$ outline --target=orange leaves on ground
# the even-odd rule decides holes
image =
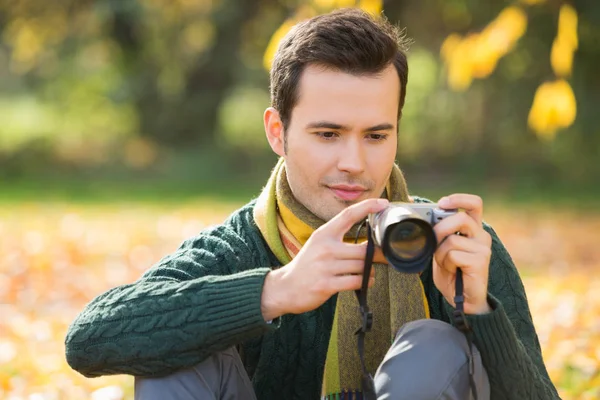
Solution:
[[[9,206],[0,212],[0,398],[23,399],[89,399],[100,400],[132,398],[132,378],[123,376],[87,379],[70,369],[64,358],[64,339],[68,325],[88,301],[111,287],[132,282],[161,257],[174,251],[181,242],[207,226],[220,222],[235,206],[202,203],[166,209],[140,205],[75,207],[68,205],[39,206],[35,205]],[[599,398],[600,377],[600,279],[592,273],[600,264],[600,249],[594,239],[600,231],[600,216],[535,213],[516,210],[492,209],[485,218],[494,226],[521,270],[549,372],[560,390],[563,399]]]
[[[165,255],[174,251],[183,239],[194,235],[207,226],[222,221],[231,207],[204,205],[198,208],[189,207],[185,210],[163,211],[147,207],[141,210],[138,206],[77,208],[56,205],[48,206],[26,205],[5,207],[0,212],[0,398],[21,399],[88,399],[105,400],[132,395],[132,379],[128,377],[108,377],[97,379],[87,379],[70,369],[65,360],[64,341],[68,325],[88,301],[111,287],[135,281],[142,272]]]
[[[600,247],[597,242],[600,229],[600,215],[584,213],[576,214],[554,210],[544,212],[528,210],[493,210],[487,213],[488,222],[492,224],[509,251],[523,277],[532,315],[540,341],[546,365],[551,378],[559,390],[562,399],[600,399],[600,279],[596,272],[600,264]]]
[[[596,399],[600,397],[600,319],[600,279],[580,273],[562,278],[540,275],[524,279],[534,321],[543,351],[544,359],[551,379],[561,391],[562,399]]]

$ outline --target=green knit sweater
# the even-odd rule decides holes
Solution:
[[[66,358],[71,367],[88,377],[112,374],[129,374],[139,376],[160,376],[197,364],[212,353],[237,345],[259,400],[283,398],[305,400],[319,398],[328,343],[335,307],[336,295],[314,311],[298,315],[282,315],[275,324],[266,324],[261,313],[261,295],[265,276],[278,261],[268,248],[253,220],[254,201],[234,213],[221,225],[202,232],[197,236],[184,242],[176,252],[164,258],[134,283],[114,288],[94,299],[71,324],[66,339]],[[558,395],[546,371],[521,280],[509,255],[493,230],[486,226],[493,239],[489,279],[490,300],[493,312],[486,315],[467,317],[474,330],[474,341],[480,351],[490,379],[492,399],[556,399]],[[431,317],[449,322],[452,309],[434,285],[430,268],[421,275],[429,304]]]

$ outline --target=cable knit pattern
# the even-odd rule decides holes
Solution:
[[[71,324],[66,339],[66,359],[74,369],[89,377],[113,374],[128,374],[142,376],[161,376],[199,363],[210,354],[237,345],[259,399],[287,398],[294,399],[318,399],[335,307],[336,295],[314,311],[298,315],[284,315],[271,324],[266,324],[259,309],[264,279],[270,268],[279,266],[277,260],[269,250],[253,221],[253,202],[234,213],[223,225],[205,231],[185,242],[175,253],[166,257],[150,269],[136,282],[114,288],[94,299]],[[531,319],[523,286],[510,256],[492,229],[486,226],[493,238],[489,285],[490,301],[495,311],[487,315],[467,317],[473,326],[475,342],[479,348],[490,379],[493,399],[554,399],[558,397],[543,364],[539,343]],[[430,267],[421,276],[428,297],[431,317],[449,322],[452,309],[434,287]]]

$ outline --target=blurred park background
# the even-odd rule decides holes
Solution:
[[[89,300],[111,287],[130,282],[184,240],[207,226],[221,222],[231,211],[258,194],[276,160],[263,136],[262,113],[269,104],[268,67],[278,41],[296,21],[340,7],[356,6],[385,16],[403,28],[414,41],[408,55],[410,70],[406,105],[400,127],[398,162],[405,172],[412,192],[432,198],[460,190],[483,195],[487,218],[504,241],[522,274],[549,372],[564,399],[600,399],[600,244],[600,123],[600,1],[524,0],[487,2],[472,0],[54,0],[0,0],[0,399],[132,399],[132,377],[86,379],[69,369],[64,359],[64,337],[68,324]]]

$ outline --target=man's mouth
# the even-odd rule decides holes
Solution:
[[[352,201],[357,199],[367,190],[363,187],[358,185],[334,185],[329,187],[333,192],[335,196],[341,200],[346,201]]]

